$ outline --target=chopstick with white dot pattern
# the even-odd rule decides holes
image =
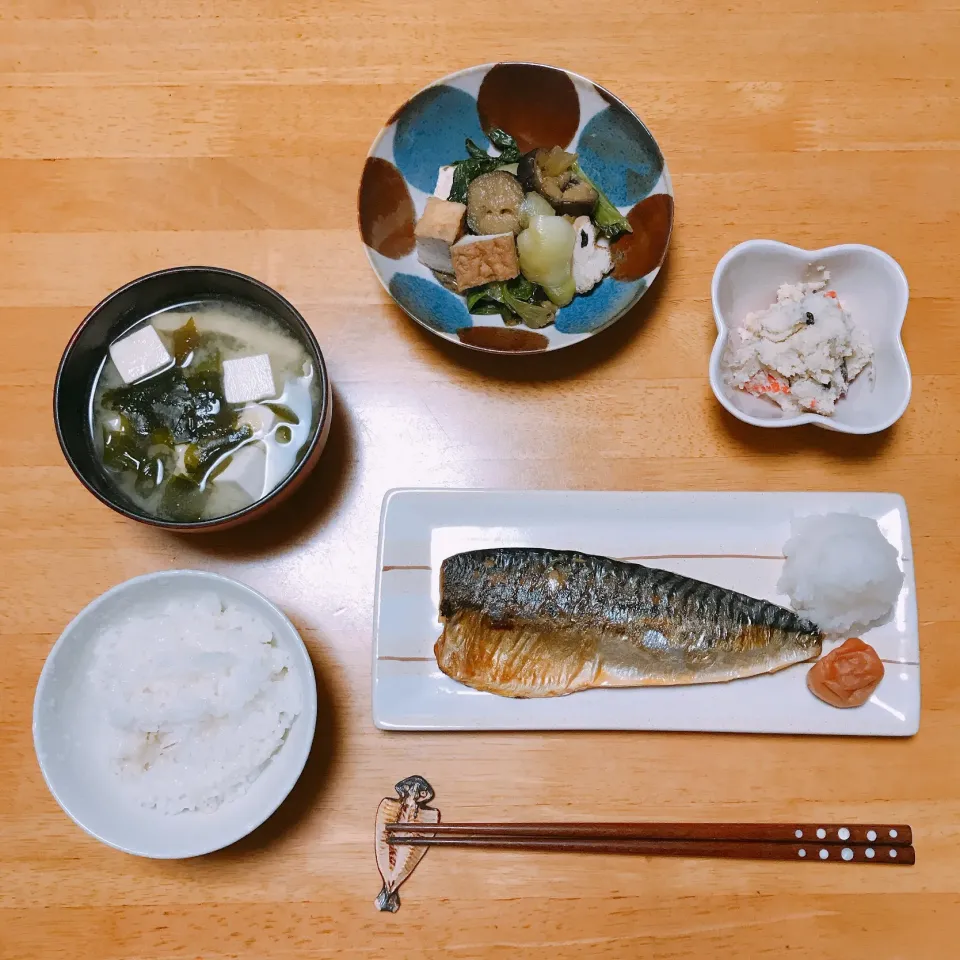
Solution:
[[[752,859],[796,860],[822,862],[910,865],[916,862],[911,829],[908,825],[851,824],[645,823],[471,823],[421,824],[401,823],[387,825],[387,838],[391,844],[472,847],[493,847],[504,849]]]

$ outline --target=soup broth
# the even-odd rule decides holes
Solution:
[[[318,374],[309,351],[271,316],[239,303],[211,299],[160,311],[131,327],[110,346],[93,390],[90,418],[94,447],[108,477],[142,511],[161,520],[188,522],[220,518],[255,503],[285,480],[304,457],[321,408]]]

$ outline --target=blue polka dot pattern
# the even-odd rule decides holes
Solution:
[[[461,90],[445,85],[437,85],[426,89],[409,101],[401,111],[396,123],[394,154],[396,165],[410,184],[429,194],[434,191],[439,167],[466,157],[465,138],[470,137],[483,146],[487,142],[480,125],[475,98]]]
[[[557,313],[556,328],[559,332],[569,334],[579,334],[595,332],[612,321],[624,311],[643,290],[647,284],[643,280],[624,284],[608,276],[588,294],[577,295],[571,303]]]
[[[655,142],[642,123],[620,106],[610,106],[594,116],[585,126],[576,148],[583,168],[603,189],[611,201],[618,206],[628,206],[634,204],[649,194],[661,176],[664,165],[663,158]]]
[[[409,274],[398,273],[389,281],[389,291],[396,301],[409,313],[422,323],[437,331],[454,335],[458,329],[472,327],[472,320],[462,299],[451,293],[434,280]]]

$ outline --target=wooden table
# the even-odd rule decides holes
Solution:
[[[960,765],[956,764],[960,663],[957,526],[960,521],[960,352],[958,246],[960,239],[960,13],[952,0],[809,2],[794,0],[654,0],[593,14],[585,3],[499,0],[470,5],[403,0],[3,0],[0,13],[0,569],[0,958],[39,958],[502,958],[943,958],[954,956],[960,928]],[[385,490],[401,485],[646,489],[846,489],[902,491],[911,509],[923,631],[924,709],[920,735],[909,741],[689,735],[385,735],[371,726],[370,647],[378,511]],[[475,62],[526,57],[564,65],[609,86],[642,114],[667,154],[677,193],[677,223],[666,271],[635,313],[595,341],[562,354],[504,362],[464,352],[426,335],[387,300],[365,259],[356,228],[354,197],[365,154],[383,119],[425,82]],[[231,849],[193,862],[148,862],[107,849],[73,826],[46,790],[33,756],[30,715],[35,684],[48,650],[67,621],[100,592],[134,574],[171,567],[213,568],[252,584],[282,605],[300,627],[316,662],[322,703],[318,746],[292,798],[265,827]],[[63,463],[50,418],[51,382],[64,342],[89,308],[111,289],[148,270],[185,263],[214,263],[254,274],[292,298],[318,332],[335,386],[336,418],[328,452],[304,492],[262,523],[227,534],[183,539],[127,522],[94,501]],[[905,337],[915,376],[913,402],[902,422],[882,436],[853,439],[810,429],[762,432],[723,415],[707,387],[706,362],[714,334],[708,286],[717,258],[736,241],[770,235],[809,247],[854,239],[886,249],[903,264],[913,289]],[[397,780],[416,771],[434,782],[440,806],[465,818],[888,819],[914,824],[919,865],[909,870],[434,851],[407,886],[398,915],[374,912],[373,811]]]

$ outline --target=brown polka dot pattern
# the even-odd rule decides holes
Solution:
[[[568,146],[576,133],[580,120],[580,102],[574,83],[564,71],[540,65],[517,63],[503,63],[492,67],[482,82],[478,96],[478,112],[483,130],[499,127],[514,137],[523,152],[537,147]]]
[[[371,157],[366,160],[361,180],[358,202],[359,225],[364,243],[382,255],[391,259],[398,259],[412,252],[414,248],[415,209],[408,188],[400,172],[388,161],[375,157]]]
[[[622,281],[638,280],[658,267],[665,258],[673,223],[673,198],[666,194],[657,194],[646,198],[635,205],[626,216],[633,229],[633,234],[625,234],[612,245],[615,266],[613,272],[615,278]]]
[[[466,345],[489,351],[517,353],[539,352],[547,349],[549,342],[548,337],[534,331],[514,328],[482,327],[459,328],[457,335],[460,341]]]
[[[597,94],[608,104],[616,108],[623,108],[624,104],[611,93],[603,87],[597,84],[594,84],[594,88]]]
[[[392,125],[397,121],[407,108],[412,100],[408,99],[399,105],[388,118],[384,124],[384,127],[388,127]]]

